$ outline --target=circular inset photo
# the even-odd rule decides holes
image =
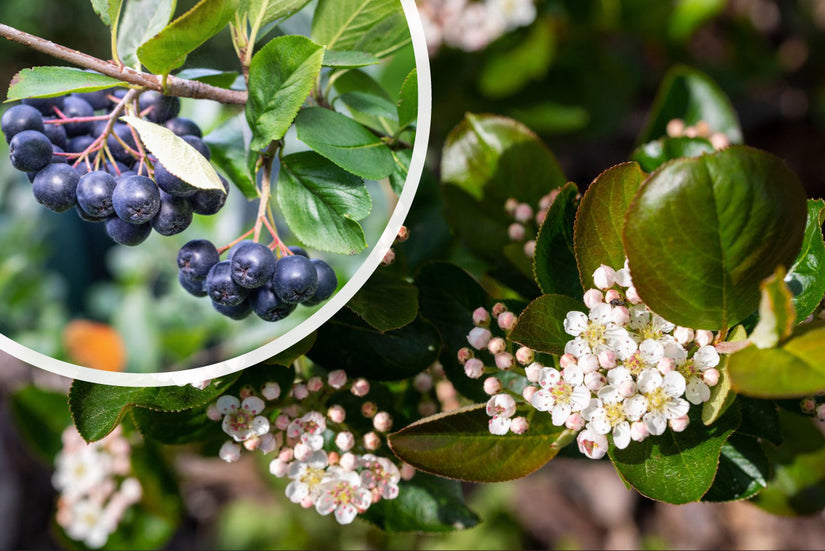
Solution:
[[[99,14],[111,44],[57,43],[60,37],[36,37],[21,30],[32,21],[5,21],[0,35],[17,43],[24,65],[0,76],[8,84],[3,112],[0,170],[0,348],[30,364],[69,377],[103,384],[147,386],[195,383],[253,366],[307,339],[350,300],[388,254],[413,199],[423,167],[430,124],[430,91],[427,49],[413,0],[369,2],[370,10],[351,10],[334,0],[282,2],[198,2],[190,11],[175,10],[175,2],[159,2],[157,14],[142,13],[143,3],[104,3]]]

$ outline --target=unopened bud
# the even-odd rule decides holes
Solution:
[[[275,425],[278,430],[287,430],[291,422],[290,418],[286,414],[281,414],[276,417],[275,421]]]
[[[649,431],[645,423],[641,421],[636,421],[630,424],[630,436],[633,441],[640,442],[649,436]]]
[[[591,373],[597,371],[600,366],[599,361],[597,356],[592,354],[584,354],[578,361],[578,365],[585,374]]]
[[[467,360],[473,357],[473,353],[471,349],[467,347],[462,347],[457,354],[457,358],[460,364],[464,364]]]
[[[695,336],[693,329],[685,327],[679,326],[674,329],[672,334],[675,340],[681,345],[686,346],[694,340]]]
[[[513,216],[517,207],[519,203],[517,199],[513,198],[508,198],[505,202],[504,206],[505,212],[511,216]]]
[[[260,446],[261,440],[259,436],[254,435],[243,441],[243,447],[249,451],[255,451]]]
[[[409,229],[406,226],[402,225],[399,229],[397,234],[396,241],[397,242],[401,243],[405,242],[409,239],[410,233]]]
[[[477,350],[481,350],[486,348],[492,337],[491,333],[487,328],[475,327],[468,334],[467,339],[470,345]]]
[[[330,466],[334,466],[339,464],[340,460],[340,455],[338,452],[332,451],[327,454],[328,458],[328,463]]]
[[[516,222],[509,225],[508,230],[507,229],[509,240],[519,242],[524,240],[526,236],[526,232],[525,227],[521,224]]]
[[[369,393],[370,389],[370,385],[368,381],[363,378],[359,378],[354,381],[352,385],[351,390],[352,394],[358,397],[364,397]]]
[[[717,369],[713,368],[709,368],[702,373],[703,380],[710,388],[718,384],[720,377],[720,373]]]
[[[709,140],[714,149],[719,150],[726,148],[730,145],[730,141],[728,137],[723,133],[719,132],[715,132],[710,136]]]
[[[492,310],[492,316],[496,318],[504,312],[508,311],[508,307],[504,303],[498,302],[493,305]]]
[[[488,377],[483,384],[483,389],[486,394],[490,395],[494,395],[500,392],[502,387],[501,383],[498,378],[494,377]]]
[[[381,262],[382,266],[388,266],[394,263],[396,258],[395,251],[390,247],[385,254]]]
[[[637,291],[635,287],[636,286],[632,286],[627,288],[626,293],[627,300],[634,305],[642,304],[642,300]]]
[[[585,427],[585,421],[582,416],[578,413],[571,413],[565,422],[565,427],[569,429],[574,431],[578,431]]]
[[[240,389],[239,394],[239,396],[241,400],[242,400],[255,395],[254,388],[250,385],[245,385]]]
[[[391,416],[388,412],[384,411],[379,411],[373,419],[373,427],[379,432],[385,433],[390,431],[391,427],[392,429],[393,420]]]
[[[219,457],[226,462],[230,463],[238,461],[240,458],[241,450],[240,446],[229,440],[223,444],[219,451]]]
[[[278,456],[280,460],[286,463],[291,462],[294,458],[294,453],[293,448],[287,447],[282,449],[281,449]]]
[[[339,369],[332,371],[328,374],[328,378],[327,381],[330,386],[335,389],[340,389],[346,384],[347,380],[347,376],[344,370]]]
[[[506,342],[503,338],[499,337],[493,337],[488,343],[487,348],[490,353],[495,355],[504,352],[506,349]]]
[[[825,404],[820,404],[816,409],[816,415],[818,420],[821,421],[825,422]]]
[[[801,400],[800,404],[800,408],[803,413],[811,415],[815,413],[816,407],[816,403],[815,399],[811,397],[808,397]]]
[[[613,369],[616,365],[616,353],[612,350],[606,349],[598,354],[598,358],[599,366],[604,369]]]
[[[346,471],[353,471],[357,467],[358,463],[357,457],[353,454],[349,452],[342,454],[339,461],[339,465]]]
[[[611,288],[614,284],[615,271],[609,266],[603,264],[598,268],[597,268],[593,274],[594,285],[598,288],[604,290]]]
[[[502,353],[495,354],[494,358],[497,369],[498,368],[505,371],[508,371],[512,369],[514,364],[514,358],[512,354],[508,352],[500,352]]]
[[[602,291],[598,289],[590,289],[584,293],[583,300],[585,305],[590,309],[592,309],[603,302],[604,302],[604,295]]]
[[[696,330],[695,333],[695,340],[696,344],[700,347],[710,345],[713,341],[713,335],[711,331],[707,330]]]
[[[342,431],[337,434],[335,438],[335,445],[341,450],[345,452],[349,451],[354,446],[355,442],[354,435],[350,432],[346,431]]]
[[[680,417],[674,418],[669,420],[669,425],[671,429],[675,432],[681,432],[685,430],[689,424],[689,417],[686,415]]]
[[[548,210],[546,210],[542,209],[537,212],[535,218],[536,223],[539,227],[540,226],[544,223],[548,214]]]
[[[631,380],[626,380],[618,385],[618,390],[621,395],[625,397],[633,396],[636,392],[637,387],[635,382]]]
[[[479,326],[485,327],[489,325],[490,320],[490,316],[488,311],[482,307],[477,307],[473,312],[472,316],[474,325]]]
[[[695,138],[699,137],[699,135],[698,131],[695,126],[687,126],[683,132],[683,136],[689,138]]]
[[[699,137],[708,138],[711,134],[711,130],[710,126],[708,122],[704,120],[699,120],[694,126]]]
[[[266,433],[260,437],[260,444],[258,448],[264,455],[268,454],[274,451],[279,447],[281,443],[277,437],[271,433]]]
[[[527,365],[533,362],[535,355],[533,350],[527,347],[521,347],[517,349],[515,356],[517,362],[522,365]]]
[[[533,216],[533,209],[529,204],[525,203],[519,203],[516,207],[513,214],[514,219],[518,222],[525,223],[529,221]]]
[[[303,442],[300,442],[295,445],[294,450],[294,457],[299,461],[304,461],[308,460],[314,451],[312,448]]]
[[[279,458],[275,458],[270,462],[269,469],[270,473],[275,476],[279,478],[284,477],[287,473],[288,463],[283,461]]]
[[[363,403],[361,407],[361,414],[366,418],[373,418],[376,414],[378,410],[377,405],[373,402],[368,402]]]
[[[630,320],[630,314],[628,309],[624,306],[616,306],[611,310],[610,317],[610,321],[621,327],[626,325]]]
[[[315,376],[310,378],[307,382],[307,389],[312,393],[320,391],[324,385],[323,381],[319,376]]]
[[[606,383],[606,377],[597,371],[596,372],[592,372],[585,375],[584,380],[585,385],[590,391],[596,392],[602,388]]]
[[[533,383],[537,382],[540,376],[541,370],[545,367],[538,362],[534,362],[525,368],[525,373],[526,377],[529,381]]]
[[[480,359],[475,358],[471,358],[465,362],[464,366],[464,370],[467,377],[474,379],[480,378],[484,371],[484,366]]]
[[[339,405],[335,404],[330,407],[327,412],[327,416],[331,422],[336,423],[343,423],[346,417],[346,413],[343,407]]]
[[[381,440],[378,434],[374,432],[369,432],[363,436],[363,442],[365,449],[370,451],[374,451],[378,449],[381,444]]]
[[[577,365],[578,361],[575,356],[569,353],[566,353],[560,357],[559,364],[561,368],[565,368],[571,365]]]
[[[422,417],[426,417],[430,416],[434,414],[439,410],[435,402],[427,400],[419,403],[418,406],[418,412]]]
[[[676,366],[675,362],[672,358],[668,357],[662,357],[658,362],[656,367],[660,371],[662,375],[664,375],[674,370]]]
[[[499,315],[497,319],[498,326],[503,330],[508,331],[515,325],[517,319],[515,313],[507,311]]]
[[[261,392],[262,396],[267,400],[271,401],[279,398],[281,393],[281,389],[279,383],[272,381],[267,383],[262,387]]]
[[[416,391],[420,393],[424,393],[428,392],[432,389],[433,385],[433,381],[432,376],[427,373],[420,373],[414,377],[413,382],[413,386]]]
[[[536,244],[536,240],[530,240],[524,243],[524,253],[526,257],[531,258],[535,257]]]
[[[293,386],[293,395],[296,400],[302,400],[309,396],[309,391],[306,385],[302,383],[298,383]]]
[[[206,413],[208,418],[213,421],[219,421],[223,418],[223,414],[217,408],[216,404],[212,403],[207,408]]]
[[[414,467],[408,463],[404,462],[401,466],[399,470],[401,479],[407,481],[411,480],[414,476],[416,471]]]
[[[522,392],[523,397],[529,404],[533,396],[538,390],[537,386],[527,385]]]
[[[539,208],[545,210],[549,210],[552,205],[555,201],[560,191],[558,187],[547,194],[541,197],[539,201]]]
[[[525,417],[520,416],[512,419],[510,426],[510,431],[518,435],[525,433],[529,429],[529,424]]]
[[[623,302],[621,293],[615,289],[608,289],[604,295],[604,303],[612,303],[616,301],[621,301]],[[614,275],[614,281],[615,279],[615,273]]]
[[[682,136],[685,130],[685,124],[683,120],[676,118],[677,119],[672,119],[667,123],[666,130],[667,136],[673,138]]]

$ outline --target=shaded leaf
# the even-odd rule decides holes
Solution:
[[[400,195],[406,182],[407,177],[412,158],[413,149],[402,149],[400,150],[392,150],[392,154],[395,167],[389,177],[389,181],[392,188],[396,195]]]
[[[6,102],[15,101],[23,98],[60,96],[72,92],[81,93],[107,89],[112,87],[127,86],[124,82],[98,73],[67,67],[36,67],[20,71],[13,77],[8,89]]]
[[[564,321],[568,312],[574,311],[587,312],[586,306],[579,301],[563,295],[549,294],[540,297],[529,304],[518,318],[517,322],[508,335],[509,340],[538,351],[560,355],[564,354],[564,349],[567,342],[574,338],[564,331]]]
[[[168,24],[173,15],[176,2],[175,0],[127,0],[118,30],[117,44],[118,54],[122,62],[128,66],[133,66],[138,62],[137,51],[139,47],[158,33]]]
[[[210,147],[211,155],[211,162],[221,169],[229,179],[243,194],[248,199],[254,199],[258,197],[259,193],[254,180],[254,176],[250,171],[247,164],[247,151],[243,134],[245,123],[244,115],[239,115],[229,119],[205,136],[202,140]]]
[[[61,436],[64,430],[72,423],[66,395],[61,393],[45,390],[33,385],[28,385],[17,390],[11,395],[10,404],[10,409],[17,431],[33,452],[46,464],[51,465],[56,455],[63,448]]]
[[[99,15],[104,24],[108,26],[112,26],[113,22],[116,24],[123,0],[91,0],[94,11]]]
[[[416,287],[400,277],[390,274],[383,270],[376,270],[348,303],[347,307],[357,314],[372,327],[382,332],[398,329],[412,322],[418,316],[418,291]]]
[[[764,349],[773,347],[790,336],[796,319],[796,315],[792,301],[792,295],[785,281],[786,269],[778,265],[773,275],[766,279],[760,284],[761,296],[759,307],[759,321],[749,337],[751,341],[757,348]]]
[[[701,501],[720,502],[747,499],[755,495],[767,486],[767,481],[771,474],[769,461],[757,439],[749,436],[734,433],[722,448],[716,476],[712,486],[704,496]]]
[[[782,443],[783,437],[778,413],[777,402],[770,400],[762,400],[740,396],[736,400],[742,412],[742,422],[737,432],[770,442],[777,446]]]
[[[793,304],[796,310],[796,321],[801,322],[813,313],[825,294],[825,241],[823,241],[822,226],[825,221],[825,202],[821,199],[816,200],[808,199],[808,208],[807,223],[801,251],[788,272],[786,281],[794,295]]]
[[[736,394],[731,391],[731,380],[728,371],[728,363],[729,355],[723,354],[717,367],[720,375],[719,379],[716,385],[711,388],[711,394],[709,399],[702,406],[702,420],[705,425],[709,425],[715,422],[727,409],[733,403],[736,398]],[[729,342],[738,342],[743,341],[747,338],[747,334],[743,326],[739,325],[730,334],[727,340]]]
[[[528,32],[515,46],[503,52],[490,52],[480,72],[478,85],[481,92],[489,98],[498,99],[506,98],[520,91],[532,81],[542,80],[556,57],[557,40],[554,28],[555,23],[552,19],[540,17],[529,27]]]
[[[204,441],[215,435],[225,437],[220,424],[208,418],[204,407],[195,408],[177,412],[162,412],[139,407],[131,408],[131,416],[137,429],[147,438],[162,444],[173,445]]]
[[[561,294],[578,299],[584,295],[579,277],[574,249],[574,226],[578,204],[578,188],[574,183],[568,183],[559,192],[548,213],[536,239],[536,250],[533,262],[533,273],[541,291],[546,294]]]

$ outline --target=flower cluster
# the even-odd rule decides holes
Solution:
[[[56,520],[69,538],[81,542],[87,547],[96,549],[103,547],[117,527],[126,510],[141,499],[142,489],[140,482],[132,476],[129,442],[123,437],[120,427],[98,442],[87,444],[74,427],[70,425],[62,434],[63,447],[55,459],[55,471],[51,483],[60,493],[57,504]]]
[[[527,257],[532,259],[535,254],[536,243],[535,238],[549,211],[559,193],[560,189],[555,189],[540,199],[536,210],[528,203],[520,202],[514,198],[509,198],[505,203],[504,208],[513,221],[508,228],[508,236],[512,242],[524,243],[524,253]]]
[[[371,384],[365,379],[349,380],[342,369],[330,373],[325,381],[317,375],[304,382],[295,382],[289,391],[283,394],[278,382],[268,382],[257,391],[249,386],[243,387],[238,396],[224,395],[206,409],[209,419],[221,422],[222,429],[231,438],[224,443],[218,455],[227,462],[239,461],[243,449],[276,455],[270,462],[270,471],[273,475],[290,479],[285,491],[290,500],[307,508],[314,507],[322,516],[332,513],[340,524],[350,524],[357,514],[365,512],[371,504],[383,499],[394,499],[399,493],[398,483],[403,475],[407,479],[413,475],[412,468],[405,465],[400,469],[390,460],[372,453],[381,448],[383,436],[392,429],[392,416],[368,399]],[[333,404],[324,412],[317,410],[334,392],[347,389],[358,398],[363,398],[360,415],[371,420],[374,429],[360,436],[347,425],[347,413],[341,405]]]
[[[700,120],[694,125],[688,125],[681,119],[673,119],[668,122],[666,129],[667,137],[676,138],[680,137],[693,138],[706,138],[716,150],[724,149],[730,145],[730,141],[726,134],[719,132],[714,132],[706,121]]]
[[[688,413],[691,405],[700,405],[710,399],[712,387],[718,383],[720,355],[712,344],[714,337],[710,331],[678,327],[654,313],[640,300],[626,263],[619,271],[603,265],[593,275],[595,287],[584,294],[584,302],[589,312],[572,311],[567,314],[563,324],[565,332],[572,337],[558,361],[546,366],[538,360],[535,351],[522,347],[516,350],[514,362],[505,339],[491,335],[487,311],[481,308],[474,313],[475,328],[468,333],[468,341],[475,350],[491,353],[497,370],[522,369],[528,384],[520,389],[521,397],[537,411],[550,413],[552,423],[578,432],[577,442],[581,452],[590,458],[599,459],[607,452],[609,435],[617,448],[624,449],[633,441],[640,442],[652,435],[661,435],[668,428],[679,433],[689,425]],[[504,392],[494,375],[485,380],[484,388],[491,397],[486,406],[492,434],[521,433],[528,429],[524,417],[515,417],[517,395],[513,387]],[[463,348],[458,354],[468,376],[478,378],[488,369],[471,349]],[[516,318],[495,313],[500,329],[510,330]]]
[[[444,45],[470,52],[480,50],[504,34],[519,27],[530,25],[536,19],[536,9],[533,0],[418,0],[418,6],[429,51],[432,56]]]

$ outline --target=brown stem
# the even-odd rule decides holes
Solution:
[[[168,76],[165,89],[159,76],[139,71],[91,56],[19,30],[4,24],[0,24],[0,36],[81,67],[91,69],[103,74],[142,88],[163,92],[169,95],[199,99],[209,99],[228,104],[245,104],[247,99],[246,91],[227,90],[195,81]]]

